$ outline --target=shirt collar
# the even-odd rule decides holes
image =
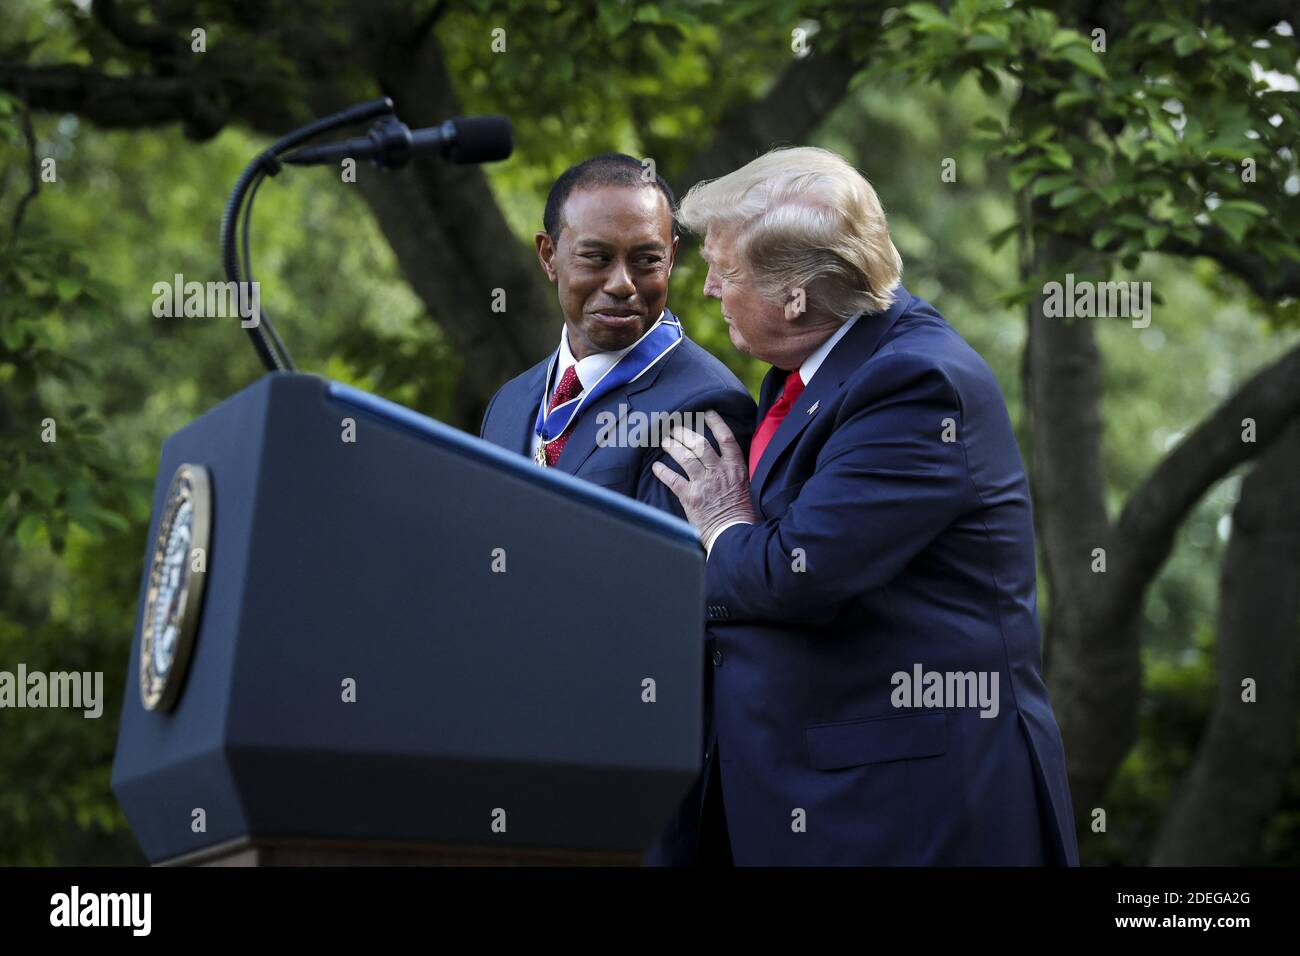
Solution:
[[[581,360],[575,360],[567,339],[567,324],[562,324],[561,340],[555,377],[552,386],[552,392],[568,368],[576,364],[575,372],[584,391],[597,381],[625,355],[631,350],[635,343],[621,350],[594,353]],[[657,321],[663,319],[663,312]]]
[[[810,383],[813,376],[835,346],[858,320],[859,316],[855,316],[842,323],[838,329],[811,355],[804,361],[799,370],[800,377],[806,387]]]

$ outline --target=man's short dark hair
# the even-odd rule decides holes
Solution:
[[[639,160],[629,155],[611,152],[597,155],[571,167],[559,176],[551,188],[546,203],[543,221],[544,228],[553,243],[557,243],[564,224],[563,211],[570,194],[577,190],[607,187],[657,187],[666,199],[670,213],[674,218],[672,229],[675,236],[677,229],[675,220],[676,200],[669,184],[656,172],[653,181],[643,175],[647,167]]]

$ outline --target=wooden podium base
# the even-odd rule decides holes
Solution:
[[[595,851],[540,848],[350,842],[305,838],[278,838],[258,839],[247,836],[155,864],[159,866],[296,866],[300,867],[381,866],[641,866],[642,853],[627,851]]]

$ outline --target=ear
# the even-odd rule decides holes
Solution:
[[[547,232],[541,230],[535,234],[535,245],[540,264],[548,279],[553,284],[557,284],[558,278],[555,268],[554,261],[556,254],[555,246]]]
[[[680,236],[674,234],[670,248],[669,263],[670,272],[675,265],[676,257],[680,240]]]
[[[784,318],[789,322],[796,322],[807,312],[806,291],[801,288],[794,288],[790,293],[784,307]]]

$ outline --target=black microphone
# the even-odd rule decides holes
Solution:
[[[512,130],[509,120],[499,116],[469,117],[449,120],[436,127],[412,130],[394,116],[380,119],[366,136],[354,137],[343,142],[304,148],[279,158],[285,163],[299,165],[334,164],[349,158],[356,160],[366,159],[383,168],[397,168],[422,155],[435,154],[458,164],[491,162],[508,158],[513,152]]]

